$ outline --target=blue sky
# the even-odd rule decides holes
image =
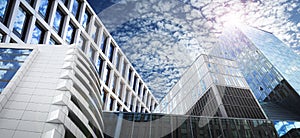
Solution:
[[[278,0],[274,1],[246,0],[220,0],[216,1],[208,0],[180,0],[176,1],[166,0],[89,0],[92,6],[104,24],[133,65],[156,97],[160,100],[170,89],[175,84],[182,74],[200,53],[205,53],[215,46],[222,31],[223,26],[227,23],[238,22],[260,28],[273,33],[289,47],[300,55],[300,1],[296,0]]]

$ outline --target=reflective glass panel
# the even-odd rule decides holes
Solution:
[[[21,7],[19,7],[17,15],[15,19],[14,25],[13,29],[16,34],[20,37],[25,30],[24,29],[24,25],[26,21],[26,15],[27,17],[26,13],[27,14]]]
[[[30,50],[16,49],[4,48],[0,48],[0,92],[4,91],[3,90],[14,75],[21,66],[30,53],[32,51]]]
[[[0,19],[3,19],[5,14],[6,8],[7,10],[8,0],[0,0]]]
[[[41,0],[40,3],[39,10],[38,11],[40,15],[44,18],[46,17],[48,5],[49,5],[49,0]]]
[[[72,7],[72,11],[71,11],[73,15],[77,18],[79,6],[79,4],[78,0],[74,0],[73,6]]]
[[[90,12],[89,14],[87,10],[84,14],[83,18],[82,25],[86,30],[87,28],[87,26],[90,20],[91,14],[90,16]]]
[[[69,25],[67,29],[66,40],[69,44],[73,43],[75,32],[75,28],[73,24],[71,23],[69,23]]]
[[[40,26],[36,24],[34,27],[34,29],[32,35],[31,44],[41,44],[42,42],[43,35],[42,37],[43,33],[43,32]]]
[[[56,30],[54,31],[60,32],[62,21],[63,16],[61,12],[62,11],[57,10],[55,14],[54,22],[53,23],[53,28]]]

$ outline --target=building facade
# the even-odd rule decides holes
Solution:
[[[100,88],[100,81],[98,73],[88,57],[86,57],[83,51],[74,46],[43,46],[29,45],[1,44],[0,48],[1,54],[1,82],[7,82],[5,86],[1,84],[0,105],[1,109],[0,116],[0,131],[1,137],[28,137],[32,138],[39,137],[51,137],[55,138],[62,137],[104,137],[103,132],[104,126],[102,112],[102,102]]]
[[[231,60],[220,58],[214,56],[202,54],[198,57],[187,71],[183,74],[181,78],[170,91],[156,108],[155,112],[159,113],[176,114],[184,114],[202,116],[232,117],[243,118],[258,118],[262,119],[266,118],[262,110],[242,75],[238,69],[236,62]]]
[[[0,42],[5,43],[32,44],[67,45],[74,44],[82,50],[95,66],[101,79],[100,81],[103,101],[103,110],[108,111],[141,112],[151,112],[157,104],[158,102],[143,81],[119,47],[105,28],[101,21],[94,12],[86,0],[2,0],[0,6]]]
[[[274,138],[278,137],[278,136],[272,122],[264,119],[250,119],[228,118],[213,117],[197,116],[179,115],[175,115],[152,113],[148,114],[144,113],[131,113],[109,112],[104,112],[103,116],[107,119],[104,120],[105,128],[104,133],[105,137],[109,138],[116,137],[126,138],[131,137],[152,137],[156,138],[160,137],[167,138],[179,138],[183,137],[194,138],[215,138],[219,137],[228,138]]]
[[[211,54],[230,59],[236,60],[242,73],[254,94],[260,103],[269,119],[275,120],[275,123],[288,120],[293,121],[299,121],[300,114],[300,110],[298,106],[300,103],[300,79],[299,81],[300,73],[300,56],[295,53],[271,33],[258,29],[243,25],[238,26],[230,26],[225,30],[220,38],[220,45],[216,49],[212,50]],[[280,132],[286,132],[281,129]]]

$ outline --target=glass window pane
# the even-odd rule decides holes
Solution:
[[[90,59],[93,64],[94,62],[94,60],[93,59],[95,55],[95,51],[91,46],[90,49],[88,57],[90,58]]]
[[[59,33],[60,33],[62,21],[63,16],[61,12],[62,11],[57,10],[55,14],[54,22],[53,23],[53,27],[55,30],[56,31]]]
[[[67,29],[66,40],[69,44],[73,43],[74,39],[75,31],[76,31],[74,25],[71,23],[69,23],[69,25]]]
[[[31,44],[41,44],[42,42],[43,35],[42,37],[43,33],[43,32],[40,26],[36,24],[34,27],[34,29],[32,35]]]
[[[0,42],[4,42],[4,33],[0,32]]]
[[[0,19],[3,20],[7,7],[8,3],[8,0],[0,0]]]
[[[74,0],[73,6],[72,7],[72,11],[71,11],[73,15],[77,18],[78,14],[78,10],[80,5],[78,1],[79,0]]]
[[[27,17],[26,13],[27,14],[21,7],[19,7],[17,15],[15,19],[14,25],[13,29],[16,34],[20,37],[21,37],[22,33],[25,31],[24,26],[24,25],[26,21],[26,15]]]
[[[49,1],[47,0],[41,0],[40,3],[39,10],[38,11],[40,15],[44,18],[46,17],[48,5],[49,5]]]
[[[87,26],[90,20],[91,15],[90,14],[86,9],[86,13],[85,11],[83,18],[82,25],[86,30],[88,26]]]
[[[112,62],[114,49],[114,45],[111,43],[109,48],[108,55],[107,55],[110,61]]]
[[[106,34],[104,33],[103,33],[100,45],[100,49],[101,49],[103,53],[105,53],[106,43],[106,42],[108,38]]]
[[[81,49],[83,51],[85,51],[85,40],[81,35],[79,41],[78,39],[78,43],[77,47]]]

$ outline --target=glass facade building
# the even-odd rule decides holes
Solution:
[[[119,137],[123,138],[132,137],[150,137],[177,138],[181,137],[196,138],[215,138],[219,137],[228,138],[274,138],[278,137],[278,136],[272,122],[267,120],[261,119],[249,119],[227,118],[208,117],[200,116],[175,115],[157,114],[153,113],[149,114],[139,113],[124,113],[104,112],[103,115],[105,119],[104,122],[105,125],[104,134],[106,138]]]
[[[249,118],[266,118],[262,110],[254,96],[250,90],[242,74],[241,74],[235,61],[217,57],[216,56],[206,55],[203,54],[198,57],[187,71],[183,74],[181,78],[164,98],[155,110],[156,113],[185,114],[191,115],[208,116],[228,117]]]
[[[276,125],[281,120],[295,120],[299,121],[300,117],[300,107],[299,109],[300,101],[299,91],[300,85],[300,56],[295,53],[271,33],[258,29],[243,25],[238,26],[229,26],[220,37],[220,41],[219,46],[212,50],[211,54],[217,56],[234,60],[237,62],[242,73],[254,94],[256,98],[257,98],[269,119],[274,120]],[[280,132],[288,132],[281,130],[288,127],[284,127],[280,130],[279,135],[284,135]]]

